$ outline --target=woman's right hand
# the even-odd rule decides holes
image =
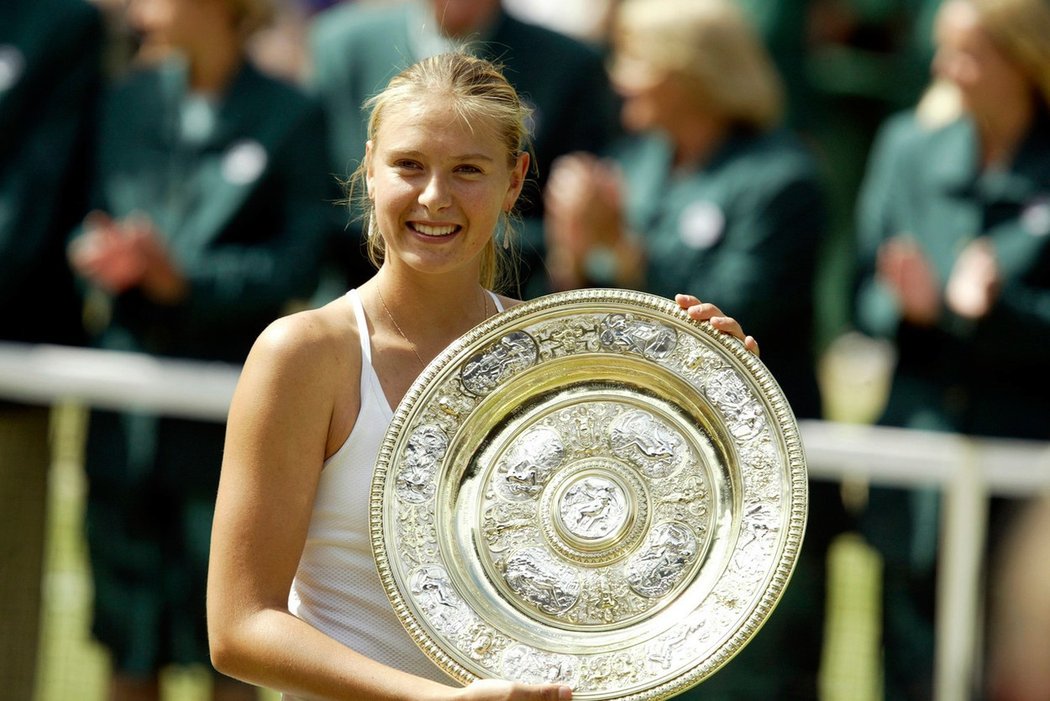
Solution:
[[[590,154],[579,152],[560,157],[553,163],[544,196],[545,214],[544,225],[547,237],[548,265],[558,287],[565,288],[575,287],[583,281],[582,268],[588,253],[596,246],[615,248],[623,237],[622,186],[620,173],[609,163]]]
[[[901,308],[901,315],[910,323],[921,326],[930,326],[936,323],[941,314],[942,298],[940,284],[935,270],[919,246],[909,238],[902,236],[887,240],[879,249],[877,263],[877,277],[895,293]]]
[[[474,682],[462,689],[456,697],[457,701],[566,701],[572,698],[572,692],[570,687],[560,684],[552,684],[534,685],[491,679],[483,679]]]

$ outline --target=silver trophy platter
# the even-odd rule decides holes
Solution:
[[[375,468],[370,499],[371,535],[379,573],[397,615],[421,649],[454,679],[496,678],[570,684],[577,700],[653,700],[671,697],[715,674],[756,634],[782,595],[799,553],[807,512],[807,475],[797,424],[781,390],[764,365],[735,339],[692,320],[670,300],[626,290],[582,290],[546,296],[507,310],[465,334],[427,367],[396,411]]]

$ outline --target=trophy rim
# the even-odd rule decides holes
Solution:
[[[474,665],[450,640],[421,616],[398,563],[401,554],[390,540],[396,511],[387,505],[407,434],[429,405],[435,385],[445,382],[471,357],[505,335],[553,318],[584,314],[617,313],[638,314],[661,321],[678,332],[692,337],[743,376],[768,415],[768,425],[782,461],[777,468],[783,490],[781,530],[775,555],[762,573],[765,586],[723,640],[674,677],[629,688],[577,693],[575,698],[599,701],[654,701],[678,694],[715,674],[754,638],[781,598],[797,562],[805,529],[808,505],[808,483],[805,457],[797,422],[781,389],[764,364],[737,339],[713,328],[708,322],[695,322],[674,302],[651,294],[629,290],[603,288],[560,292],[524,302],[486,320],[454,342],[425,368],[395,410],[374,468],[370,497],[370,531],[372,547],[380,580],[398,618],[419,648],[444,672],[464,685],[480,678],[504,676]],[[515,641],[513,621],[507,621],[504,629],[493,623],[497,631]],[[597,629],[592,635],[600,641],[605,632]],[[448,488],[438,480],[437,490]]]

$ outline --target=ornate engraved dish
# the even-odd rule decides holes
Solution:
[[[795,418],[766,367],[736,340],[692,320],[670,300],[626,290],[582,290],[547,296],[510,309],[468,332],[429,365],[398,408],[376,465],[371,492],[371,536],[380,575],[399,618],[422,649],[444,670],[463,683],[489,677],[570,684],[576,699],[664,699],[702,681],[728,662],[758,631],[785,589],[801,544],[807,511],[807,470]]]

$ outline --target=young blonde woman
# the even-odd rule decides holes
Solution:
[[[513,210],[530,166],[525,144],[527,109],[493,64],[462,54],[444,54],[409,67],[373,100],[365,161],[355,177],[368,194],[370,239],[380,270],[367,283],[321,308],[281,319],[261,335],[248,359],[232,405],[213,535],[208,607],[213,662],[225,673],[305,699],[565,699],[572,691],[561,685],[534,686],[490,680],[456,688],[415,646],[390,607],[374,567],[368,533],[368,496],[373,464],[396,406],[424,366],[462,333],[516,302],[488,291],[496,283],[504,219]],[[758,350],[736,322],[690,296],[677,300],[696,319],[706,319]]]

